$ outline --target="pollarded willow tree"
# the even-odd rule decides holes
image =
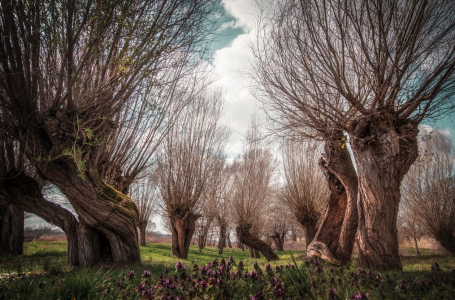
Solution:
[[[315,145],[292,142],[288,142],[282,146],[283,170],[284,184],[277,200],[285,206],[305,231],[305,235],[307,250],[309,252],[308,246],[310,245],[314,238],[318,229],[316,226],[319,219],[323,215],[329,192],[324,176],[318,168],[318,160]],[[341,224],[337,224],[343,221],[343,215],[340,215],[341,218],[325,218],[323,222],[330,222],[329,226],[341,228]],[[336,239],[327,242],[330,252],[335,254],[337,250]],[[337,260],[330,257],[333,262]],[[330,208],[339,209],[336,206]],[[328,258],[321,256],[325,259]]]
[[[418,137],[423,137],[419,142],[419,157],[403,180],[403,201],[402,205],[406,211],[408,218],[411,222],[416,218],[420,224],[415,225],[411,223],[412,229],[426,228],[429,233],[451,254],[455,254],[455,149],[449,136],[445,136],[439,131],[434,131],[431,135],[425,131]]]
[[[250,254],[255,249],[261,252],[268,261],[280,259],[270,246],[259,238],[260,231],[262,226],[270,199],[272,181],[277,167],[277,163],[271,152],[267,148],[261,144],[259,134],[256,127],[248,129],[247,140],[241,159],[233,164],[235,169],[232,195],[233,199],[232,204],[232,211],[233,217],[236,227],[236,235],[239,242],[251,248]]]
[[[400,197],[400,186],[402,180],[417,156],[417,142],[418,124],[426,118],[436,118],[454,109],[453,103],[455,60],[455,7],[447,1],[427,1],[397,0],[372,2],[367,0],[353,1],[332,0],[312,1],[285,0],[280,3],[278,21],[282,37],[279,44],[289,56],[278,56],[285,65],[289,64],[289,73],[279,72],[277,76],[290,77],[297,73],[301,84],[308,87],[306,95],[311,113],[337,122],[339,129],[348,132],[359,179],[358,207],[359,213],[358,226],[359,266],[378,269],[402,269],[399,256],[396,223]],[[294,91],[287,89],[292,96]]]
[[[139,243],[141,246],[145,246],[145,239],[147,228],[152,223],[151,218],[156,215],[159,207],[158,182],[158,175],[156,174],[156,170],[151,170],[151,174],[145,180],[139,181],[135,183],[131,186],[129,196],[135,203],[137,207],[138,211],[138,222],[137,220],[139,231]]]
[[[319,233],[315,239],[308,238],[314,241],[308,253],[309,260],[315,256],[335,258],[342,263],[350,262],[358,222],[357,205],[358,179],[347,145],[347,137],[344,130],[346,120],[355,116],[356,110],[345,102],[343,96],[332,86],[320,84],[318,77],[307,73],[307,57],[301,54],[300,43],[306,42],[300,35],[299,23],[297,10],[293,9],[292,1],[281,1],[271,18],[267,19],[265,28],[258,33],[258,42],[253,48],[254,57],[252,63],[253,74],[256,85],[255,96],[264,105],[264,109],[271,121],[273,134],[283,138],[286,142],[322,141],[324,145],[324,152],[318,163],[323,168],[330,191],[329,202]]]
[[[194,233],[197,219],[201,216],[199,212],[201,202],[205,193],[210,189],[211,176],[217,173],[220,166],[220,160],[224,160],[223,153],[229,134],[228,128],[220,124],[223,106],[223,97],[220,91],[208,91],[195,99],[185,107],[175,125],[170,131],[164,142],[158,161],[159,192],[163,205],[163,209],[169,219],[172,236],[172,254],[180,258],[187,259],[190,244]]]
[[[27,1],[5,1],[1,3],[0,50],[1,63],[0,94],[1,131],[10,133],[13,138],[21,143],[25,154],[40,176],[56,185],[68,198],[80,219],[78,263],[93,263],[99,260],[101,248],[110,250],[112,260],[119,263],[140,260],[136,226],[137,208],[125,194],[129,185],[146,165],[156,146],[165,133],[164,120],[170,120],[169,111],[174,98],[174,87],[190,68],[184,67],[198,59],[193,53],[203,53],[205,41],[215,24],[210,16],[215,8],[214,1],[189,1],[183,0],[161,1],[44,1],[31,0]],[[131,144],[142,145],[136,148]]]

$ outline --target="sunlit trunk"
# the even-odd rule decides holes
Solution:
[[[401,198],[400,187],[403,178],[418,155],[417,137],[418,129],[418,124],[406,119],[397,119],[392,114],[383,113],[368,117],[364,117],[351,122],[348,126],[351,143],[359,178],[358,205],[359,220],[357,242],[359,250],[358,262],[360,267],[381,270],[401,270],[402,266],[398,251],[397,227],[396,227],[399,204]]]

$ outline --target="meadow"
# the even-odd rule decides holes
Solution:
[[[170,244],[160,244],[148,243],[141,248],[141,262],[124,266],[116,266],[106,263],[96,266],[69,267],[65,264],[66,256],[66,241],[38,241],[25,243],[25,256],[5,255],[0,258],[0,299],[191,299],[390,299],[452,299],[455,288],[455,257],[448,255],[438,255],[424,248],[420,257],[413,256],[411,248],[408,256],[402,256],[403,272],[380,272],[358,269],[355,258],[349,266],[340,268],[317,261],[307,263],[303,261],[304,251],[288,251],[278,252],[280,260],[268,264],[265,259],[250,259],[248,252],[235,248],[225,248],[222,256],[218,254],[218,249],[214,247],[206,247],[200,254],[196,246],[190,246],[189,260],[180,260],[171,256]]]

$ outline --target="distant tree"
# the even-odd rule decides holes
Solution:
[[[417,238],[423,224],[428,231],[447,251],[454,254],[455,252],[455,150],[452,140],[439,131],[435,130],[430,134],[425,131],[420,135],[421,139],[419,142],[419,156],[414,164],[408,173],[404,178],[402,186],[403,205],[406,215],[407,227],[412,230],[417,230],[415,235]]]
[[[209,185],[211,177],[218,166],[219,160],[224,160],[223,151],[229,135],[228,129],[220,124],[223,106],[223,99],[220,92],[207,92],[185,107],[175,125],[170,131],[164,142],[158,162],[159,191],[165,213],[169,219],[172,236],[172,254],[180,258],[187,259],[190,244],[194,233],[197,219],[201,216],[199,212],[201,203],[205,193],[209,192]]]
[[[314,145],[289,142],[282,146],[283,169],[284,185],[279,196],[278,201],[285,206],[305,231],[306,244],[307,248],[313,240],[317,231],[317,223],[323,214],[329,192],[326,185],[324,176],[319,169],[317,156]],[[335,248],[330,249],[332,253],[336,253],[336,242]],[[329,242],[328,247],[334,247]]]
[[[258,253],[254,254],[254,248],[262,253],[268,261],[280,259],[270,246],[259,238],[262,225],[268,205],[272,181],[277,165],[276,161],[269,150],[260,143],[258,129],[253,125],[247,135],[247,142],[242,155],[241,159],[234,164],[235,171],[232,212],[236,227],[236,232],[237,240],[243,244],[250,247],[250,254],[257,258]]]
[[[145,238],[147,229],[150,225],[152,223],[151,218],[156,214],[159,207],[158,200],[158,180],[156,172],[157,171],[152,169],[151,173],[147,179],[141,182],[134,183],[130,189],[130,193],[129,195],[136,205],[138,210],[138,224],[140,241],[139,244],[143,246],[145,245]]]

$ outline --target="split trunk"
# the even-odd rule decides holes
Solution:
[[[358,219],[357,204],[358,178],[346,145],[346,138],[341,131],[337,133],[332,133],[332,138],[325,140],[324,151],[324,157],[319,160],[319,164],[326,178],[329,189],[329,197],[325,215],[317,232],[315,237],[307,249],[307,261],[319,257],[336,265],[345,264],[351,259],[357,229]]]
[[[194,214],[193,212],[189,212],[184,215],[178,214],[175,215],[170,218],[171,231],[172,235],[172,254],[182,259],[187,259],[192,237],[195,231],[195,227],[196,221],[199,216]]]

